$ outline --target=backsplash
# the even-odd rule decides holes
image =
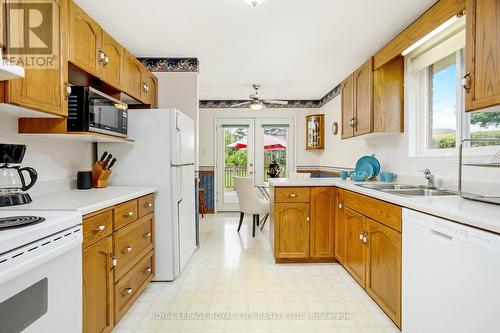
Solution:
[[[44,182],[59,180],[71,180],[75,178],[78,170],[90,170],[92,166],[92,143],[70,140],[63,138],[49,138],[42,135],[21,135],[17,133],[17,116],[10,115],[7,113],[0,113],[0,143],[10,143],[23,144],[27,145],[27,151],[22,166],[30,166],[36,169],[39,177],[38,182],[33,189],[38,191],[38,187],[42,187]]]

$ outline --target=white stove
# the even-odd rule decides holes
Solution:
[[[33,333],[37,332],[72,333],[82,332],[82,217],[80,213],[71,211],[14,211],[0,211],[0,332],[14,332]],[[11,229],[6,226],[17,226]],[[25,222],[29,223],[21,226]]]

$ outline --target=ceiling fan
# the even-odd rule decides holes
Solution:
[[[288,101],[276,100],[271,100],[265,99],[260,93],[261,84],[253,84],[253,89],[254,87],[255,92],[249,96],[249,101],[232,105],[232,107],[249,107],[254,110],[260,110],[269,105],[288,105]]]

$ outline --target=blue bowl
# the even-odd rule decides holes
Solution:
[[[365,181],[368,177],[367,173],[364,171],[356,171],[352,173],[351,174],[351,179],[354,181],[359,181],[357,182]]]

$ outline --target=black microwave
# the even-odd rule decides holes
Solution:
[[[67,126],[69,132],[92,132],[106,134],[123,137],[127,137],[127,119],[128,113],[126,104],[93,88],[85,86],[72,86],[68,101],[68,115]]]

